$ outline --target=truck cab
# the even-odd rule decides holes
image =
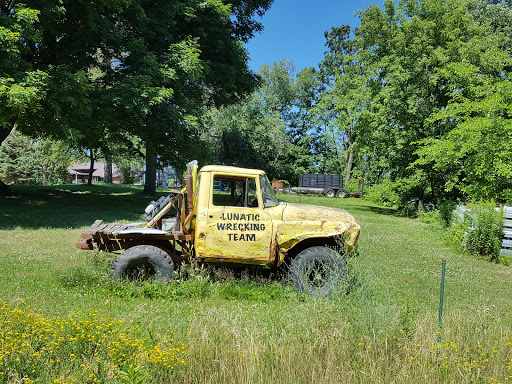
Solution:
[[[349,213],[339,209],[280,202],[275,195],[270,183],[263,171],[227,166],[206,166],[201,169],[198,176],[196,204],[195,241],[196,256],[206,262],[217,262],[224,261],[273,266],[279,266],[294,247],[304,248],[304,244],[329,245],[343,244],[345,253],[355,254],[360,227]]]

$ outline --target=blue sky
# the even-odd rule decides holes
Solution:
[[[353,0],[349,1],[341,0],[276,0],[268,12],[263,16],[262,21],[265,28],[263,32],[257,35],[246,45],[250,58],[249,67],[256,72],[262,64],[270,64],[281,59],[292,60],[297,68],[297,72],[308,66],[317,66],[318,62],[322,60],[325,49],[324,30],[330,30],[332,26],[347,24],[354,26],[359,25],[359,20],[355,15],[355,11],[366,8],[370,4],[377,4],[382,7],[383,0]]]

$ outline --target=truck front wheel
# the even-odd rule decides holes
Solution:
[[[138,245],[127,249],[116,259],[112,266],[112,272],[114,277],[123,279],[142,280],[153,278],[166,282],[171,280],[173,275],[174,264],[170,256],[163,249],[150,245]]]
[[[288,277],[298,289],[307,293],[320,297],[330,296],[332,294],[343,288],[347,281],[348,275],[345,261],[332,249],[322,246],[313,246],[302,251],[292,260],[289,268]]]

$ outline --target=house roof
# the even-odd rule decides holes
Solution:
[[[84,176],[89,176],[90,162],[88,163],[76,163],[68,167],[68,172],[73,175]],[[105,175],[105,166],[103,162],[94,162],[94,168],[93,177],[97,177],[103,179]],[[113,162],[112,167],[112,176],[114,177],[121,176],[118,168]]]

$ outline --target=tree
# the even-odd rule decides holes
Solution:
[[[322,94],[317,109],[318,113],[326,116],[328,131],[331,135],[333,145],[337,150],[338,142],[342,144],[342,150],[345,154],[345,185],[349,183],[353,166],[355,149],[358,142],[358,131],[362,131],[363,119],[369,97],[369,93],[367,87],[368,79],[365,75],[365,66],[358,51],[358,46],[351,36],[351,26],[346,25],[339,27],[333,27],[330,32],[325,32],[327,51],[321,65],[321,70],[326,88]],[[340,153],[336,150],[336,156],[340,157]]]
[[[430,125],[442,122],[452,125],[452,129],[437,139],[430,138],[423,140],[417,152],[420,157],[413,165],[432,165],[434,170],[444,175],[444,189],[449,192],[453,191],[478,199],[498,199],[502,201],[512,201],[512,149],[510,144],[512,140],[512,61],[509,51],[500,49],[495,36],[490,35],[483,38],[477,37],[470,42],[470,50],[464,62],[451,64],[439,71],[450,93],[451,99],[446,108],[433,116]],[[473,49],[479,51],[480,55],[474,55]],[[479,59],[476,63],[473,58]]]
[[[204,105],[219,105],[235,102],[253,89],[257,79],[247,68],[247,53],[240,42],[246,40],[262,26],[252,19],[255,13],[261,14],[272,4],[271,0],[230,2],[185,0],[158,4],[142,1],[133,1],[130,7],[122,14],[123,26],[124,54],[116,59],[116,70],[111,79],[112,88],[106,90],[106,105],[110,104],[114,120],[109,123],[110,128],[117,123],[117,128],[138,136],[143,140],[145,146],[146,166],[146,179],[145,192],[153,194],[155,189],[156,154],[167,164],[178,166],[183,154],[192,158],[194,141],[199,139],[198,118]]]
[[[13,1],[1,3],[0,12],[0,144],[6,138],[15,126],[19,132],[35,136],[51,136],[72,141],[89,127],[82,122],[90,121],[90,112],[88,71],[91,67],[101,65],[98,61],[98,51],[119,50],[116,28],[118,20],[115,16],[126,4],[115,1],[90,1],[80,0],[64,3],[58,3],[46,0],[40,1]]]
[[[223,164],[262,169],[266,171],[270,178],[288,178],[287,149],[290,144],[289,137],[285,131],[285,125],[276,111],[262,111],[261,107],[254,95],[246,100],[237,104],[217,110],[215,109],[209,112],[208,124],[210,131],[210,136],[216,144],[216,161]]]
[[[61,184],[69,182],[69,173],[67,169],[72,163],[78,159],[78,154],[70,149],[64,141],[55,140],[48,138],[32,138],[13,131],[0,147],[0,177],[10,184],[40,184],[44,185],[51,184]]]
[[[241,95],[250,91],[255,83],[255,76],[247,69],[247,55],[242,43],[263,27],[253,19],[255,15],[261,15],[270,7],[272,0],[243,1],[186,0],[157,4],[142,0],[77,1],[56,3],[48,0],[19,2],[15,0],[0,6],[0,141],[4,140],[15,125],[22,132],[33,135],[49,135],[67,140],[76,147],[101,148],[102,138],[108,134],[112,138],[137,135],[145,140],[149,168],[153,168],[157,150],[167,151],[169,161],[175,160],[176,144],[181,151],[181,138],[194,136],[200,107],[207,102],[226,103],[238,100]]]
[[[370,124],[369,137],[379,142],[380,148],[386,148],[386,157],[390,167],[389,173],[393,179],[404,183],[404,199],[413,196],[426,196],[433,199],[445,196],[445,176],[426,163],[418,162],[418,150],[425,141],[438,139],[455,127],[449,119],[431,119],[446,109],[454,96],[441,73],[455,63],[464,63],[469,55],[474,55],[474,61],[483,58],[481,50],[471,48],[475,41],[493,33],[491,29],[480,25],[469,11],[469,1],[426,0],[416,1],[405,0],[396,7],[392,1],[385,1],[383,10],[373,5],[361,13],[361,27],[357,32],[361,53],[369,65],[369,87],[372,91],[371,103],[367,109]]]

